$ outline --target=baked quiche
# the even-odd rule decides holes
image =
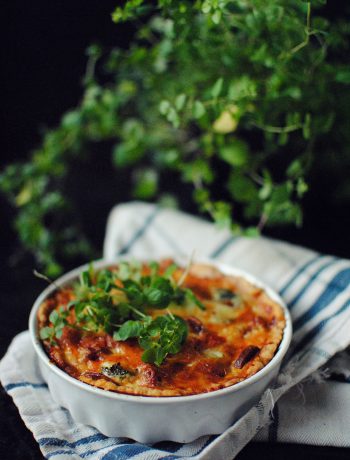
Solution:
[[[171,259],[158,262],[142,263],[124,261],[104,269],[95,270],[93,266],[81,274],[79,281],[71,285],[56,289],[50,297],[43,302],[38,311],[39,334],[45,349],[53,363],[71,376],[86,383],[105,390],[128,394],[146,396],[171,396],[190,395],[209,392],[233,385],[246,379],[260,370],[273,358],[282,339],[285,322],[283,308],[267,295],[265,291],[241,277],[228,275],[211,265],[195,263],[188,267],[177,266]]]

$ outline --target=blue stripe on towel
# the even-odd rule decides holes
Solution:
[[[90,450],[83,453],[78,453],[77,451],[69,449],[65,450],[58,450],[50,452],[46,454],[45,454],[47,459],[54,457],[58,455],[64,455],[71,456],[68,458],[70,458],[74,455],[75,457],[78,456],[82,458],[86,458],[101,451],[101,450],[113,446],[104,446],[97,449]]]
[[[191,458],[203,452],[204,449],[209,445],[210,445],[213,440],[217,438],[217,435],[211,435],[206,437],[208,439],[205,439],[203,445],[197,448],[196,452],[190,455],[186,455],[185,459],[190,458]],[[163,457],[158,458],[160,459],[158,460],[167,460],[182,459],[183,455],[178,456],[174,455],[167,455]],[[178,452],[183,446],[183,444],[179,444],[179,447],[177,451],[174,451],[174,453]]]
[[[303,295],[311,286],[313,283],[319,276],[322,272],[339,261],[336,259],[329,261],[323,265],[311,276],[309,280],[304,286],[292,300],[288,302],[288,305],[289,309],[292,309]]]
[[[164,229],[160,229],[157,225],[153,225],[153,229],[169,246],[174,252],[174,253],[178,255],[184,253],[184,250],[182,250],[175,239],[170,236],[168,232],[164,231]]]
[[[237,240],[237,237],[230,236],[229,238],[228,238],[217,247],[217,248],[208,256],[212,258],[216,258],[223,253],[226,249],[228,247],[234,242]]]
[[[39,445],[44,446],[67,447],[74,448],[78,446],[96,442],[99,441],[99,442],[111,439],[100,433],[96,433],[96,434],[85,437],[73,442],[68,442],[68,441],[53,437],[46,438],[42,438],[38,440]]]
[[[102,457],[102,460],[130,460],[132,457],[147,451],[151,451],[155,450],[151,447],[137,443],[138,444],[128,444],[116,447],[107,453]],[[173,458],[178,458],[177,456]]]
[[[316,301],[311,308],[307,310],[304,314],[294,321],[293,326],[294,330],[297,330],[316,315],[330,304],[335,298],[340,293],[350,284],[350,267],[339,272],[330,282],[326,288]]]
[[[7,391],[7,392],[17,388],[24,387],[31,387],[37,389],[43,388],[47,388],[47,384],[45,383],[35,383],[24,381],[21,382],[11,383],[7,385],[4,386],[5,391]]]
[[[197,452],[190,456],[191,457],[193,457],[204,451],[206,447],[208,447],[211,443],[211,442],[215,440],[219,435],[209,435],[207,439],[205,441],[203,445],[203,446],[200,447]]]
[[[75,456],[78,454],[75,451],[71,450],[57,450],[59,451],[54,451],[46,454],[46,458],[49,459],[52,457],[59,455],[66,455]]]
[[[283,296],[286,291],[296,280],[303,272],[313,264],[319,260],[327,256],[323,255],[317,255],[301,266],[288,282],[279,290],[280,295]]]
[[[171,454],[172,455],[167,455],[159,458],[159,460],[172,460],[181,459],[181,457]]]
[[[303,338],[297,345],[294,350],[293,355],[297,354],[300,351],[307,346],[326,325],[329,321],[342,313],[350,307],[350,300],[348,300],[340,307],[341,308],[326,318],[325,318],[306,334]]]
[[[129,252],[132,247],[135,243],[137,241],[141,238],[150,225],[157,215],[160,210],[159,208],[156,208],[152,210],[152,211],[145,220],[141,227],[137,230],[126,244],[118,251],[117,255],[124,255],[128,252]]]

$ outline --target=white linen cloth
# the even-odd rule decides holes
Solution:
[[[350,447],[350,356],[346,351],[338,354],[350,344],[350,262],[279,241],[263,238],[252,239],[232,237],[228,231],[220,230],[210,223],[178,211],[158,208],[153,205],[135,202],[116,206],[109,216],[104,247],[104,258],[109,260],[126,254],[138,258],[158,258],[178,255],[186,257],[194,250],[197,257],[210,257],[249,271],[279,292],[285,300],[292,314],[294,331],[291,347],[274,387],[266,390],[258,404],[250,409],[241,419],[219,436],[205,436],[189,444],[163,442],[152,446],[140,444],[124,438],[108,438],[91,427],[75,423],[67,410],[60,408],[52,399],[38,369],[36,358],[27,332],[19,334],[0,363],[0,380],[5,389],[12,397],[24,421],[33,434],[46,458],[107,460],[116,459],[155,460],[162,459],[225,460],[232,459],[251,439]],[[317,370],[326,364],[322,371]]]

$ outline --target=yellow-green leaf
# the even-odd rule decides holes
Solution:
[[[213,130],[218,133],[224,134],[232,132],[236,130],[238,123],[238,119],[237,114],[238,108],[235,106],[231,106],[223,111],[218,118],[214,121],[213,126]]]

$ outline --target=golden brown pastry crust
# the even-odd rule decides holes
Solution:
[[[71,376],[91,385],[107,390],[128,394],[148,396],[174,396],[198,394],[216,390],[233,385],[246,379],[260,370],[273,358],[281,341],[285,324],[285,319],[282,307],[268,296],[263,290],[240,277],[225,275],[213,266],[198,264],[192,266],[183,285],[192,289],[207,308],[203,311],[194,306],[182,306],[170,305],[169,310],[187,321],[189,328],[189,334],[181,351],[175,355],[169,356],[160,367],[141,361],[142,350],[134,338],[120,343],[105,333],[82,332],[66,326],[55,346],[44,340],[44,346],[52,361]],[[57,291],[40,306],[38,313],[39,329],[50,324],[49,317],[51,311],[59,306],[68,304],[74,297],[72,289],[68,287]],[[108,369],[113,366],[122,369],[121,376],[108,375]],[[235,292],[234,299],[224,298],[216,301],[219,293]],[[148,310],[152,317],[165,313],[158,310]],[[184,271],[179,268],[173,276],[179,279]]]

